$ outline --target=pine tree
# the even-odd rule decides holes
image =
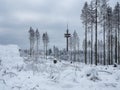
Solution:
[[[106,18],[107,14],[106,16],[107,12],[106,14],[107,10],[107,0],[101,0],[101,6],[100,10],[101,18],[101,25],[103,28],[103,40],[104,44],[103,49],[103,54],[104,52],[103,56],[104,60],[103,58],[103,63],[105,66],[106,62],[106,41],[105,43],[106,39],[105,36],[106,38]]]
[[[74,31],[73,36],[73,49],[74,57],[74,61],[77,61],[77,55],[76,57],[77,51],[78,40],[78,36],[76,31]]]
[[[118,2],[117,3],[115,7],[113,12],[114,18],[114,24],[115,28],[114,26],[115,30],[115,46],[116,44],[115,49],[115,63],[120,63],[119,57],[120,55],[120,50],[119,45],[120,47],[119,42],[119,40],[120,36],[119,38],[120,30],[119,31],[120,26],[119,28],[120,22],[120,6]]]
[[[34,56],[34,51],[35,39],[35,34],[33,29],[31,28],[33,27],[30,27],[29,34],[30,46],[30,56]]]
[[[42,37],[43,43],[44,50],[43,48],[44,52],[44,59],[45,57],[45,48],[46,44],[45,46],[46,42],[46,36],[44,32]]]
[[[70,59],[72,62],[73,58],[73,36],[71,35],[70,39],[69,37],[69,42],[70,54]]]
[[[98,51],[97,47],[97,43],[98,39],[97,41],[98,37],[98,12],[99,0],[95,0],[95,65],[97,65],[98,60],[97,55],[98,57],[98,52],[97,49]]]
[[[107,36],[108,40],[107,38],[108,44],[107,42],[108,46],[108,52],[106,53],[108,53],[107,57],[108,65],[110,65],[111,57],[110,58],[111,54],[111,45],[110,47],[111,43],[111,33],[112,19],[112,9],[113,8],[109,7],[107,9],[107,29],[108,29],[107,33],[108,31]]]
[[[36,59],[37,59],[39,54],[39,50],[40,38],[40,34],[37,28],[35,33],[36,35]]]
[[[91,34],[91,61],[90,61],[92,65],[93,63],[93,26],[95,21],[94,16],[94,12],[93,3],[92,0],[89,6],[90,15],[89,19],[90,17],[90,22]]]
[[[47,51],[48,47],[49,39],[47,32],[45,33],[43,33],[42,40],[43,38],[44,50],[44,57],[45,59],[45,55],[47,60]]]
[[[82,10],[81,18],[85,27],[85,52],[84,50],[85,58],[85,64],[87,64],[87,38],[88,24],[88,18],[89,16],[88,17],[89,13],[88,3],[86,1]]]

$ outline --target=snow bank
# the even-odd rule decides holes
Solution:
[[[86,73],[86,75],[89,79],[93,81],[100,80],[98,74],[98,70],[94,68],[90,68]]]
[[[15,66],[19,66],[19,65],[23,64],[23,59],[24,58],[20,57],[19,48],[17,45],[5,45],[7,46],[0,45],[0,55],[1,65],[7,68],[11,68]]]
[[[31,63],[32,61],[23,62],[23,58],[21,56],[20,58],[19,47],[15,45],[10,45],[4,46],[0,45],[0,58],[1,62],[0,69],[0,90],[119,90],[120,88],[120,68],[115,68],[112,66],[91,66],[80,63],[72,63],[65,61],[57,62],[55,65],[51,59],[46,60],[42,58],[38,58],[41,60],[45,62]],[[96,81],[97,79],[97,82],[93,82]]]

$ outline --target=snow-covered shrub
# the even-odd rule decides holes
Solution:
[[[49,79],[50,77],[53,81],[58,82],[60,78],[60,69],[59,71],[60,68],[58,62],[57,64],[57,60],[54,60],[52,64],[51,64],[49,68],[50,68],[50,72],[49,72],[50,74]]]
[[[115,79],[118,81],[120,81],[120,71],[117,71],[115,74]]]
[[[0,60],[2,60],[2,65],[5,67],[10,69],[11,67],[11,69],[16,66],[19,65],[20,66],[24,64],[23,59],[24,58],[20,57],[19,48],[17,45],[9,45],[3,46],[5,45],[0,45]]]
[[[86,73],[86,75],[88,78],[89,79],[93,81],[95,81],[100,80],[98,75],[98,71],[96,69],[92,68],[93,69],[89,69]]]

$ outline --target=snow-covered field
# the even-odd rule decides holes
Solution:
[[[54,64],[52,59],[45,60],[42,58],[39,59],[39,62],[36,63],[32,61],[25,59],[21,58],[19,52],[19,47],[15,45],[1,46],[0,44],[0,90],[120,90],[120,67],[106,66],[96,66],[86,65],[79,63],[72,63],[63,61],[59,62],[58,60],[57,64]]]

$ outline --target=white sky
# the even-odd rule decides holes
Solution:
[[[69,24],[69,29],[72,34],[75,29],[78,33],[81,41],[83,40],[84,36],[83,37],[84,32],[80,18],[81,10],[86,0],[4,0],[0,0],[0,44],[16,44],[18,45],[22,48],[29,48],[29,44],[28,33],[29,28],[31,25],[34,29],[38,28],[40,33],[42,34],[42,33],[47,31],[49,35],[50,39],[50,46],[56,45],[57,46],[61,48],[65,48],[65,41],[64,34],[66,31],[67,24]],[[110,5],[112,5],[113,6],[118,0],[110,0]],[[87,0],[88,1],[90,0]],[[42,44],[41,45],[42,47]]]

